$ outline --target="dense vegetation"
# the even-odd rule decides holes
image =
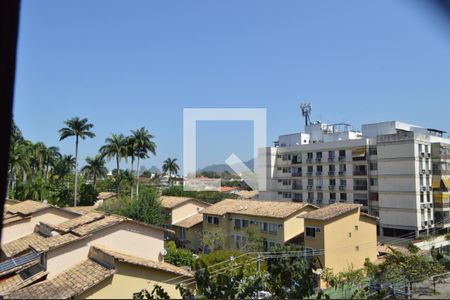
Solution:
[[[233,194],[218,192],[220,191],[199,191],[201,192],[193,191],[184,191],[182,186],[172,186],[162,191],[162,195],[171,196],[177,196],[190,197],[207,202],[213,204],[218,202],[224,199],[229,198],[235,199],[239,197]]]

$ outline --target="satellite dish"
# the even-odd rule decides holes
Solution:
[[[167,251],[164,247],[163,249],[161,249],[160,253],[162,256],[166,256],[167,255]]]

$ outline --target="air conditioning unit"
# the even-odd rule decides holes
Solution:
[[[424,168],[422,171],[422,174],[425,174],[426,172],[426,170]]]
[[[421,157],[424,157],[425,155],[424,151],[423,153],[422,151],[420,154]]]
[[[422,191],[426,191],[427,187],[424,186],[422,187],[421,188]]]
[[[427,153],[427,157],[430,158],[431,157],[431,153]]]

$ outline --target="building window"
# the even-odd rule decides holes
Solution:
[[[369,166],[370,170],[373,171],[377,170],[377,163],[370,163]]]
[[[313,159],[313,153],[312,152],[308,152],[307,155],[307,159]]]
[[[370,146],[369,149],[369,155],[377,155],[377,148],[374,146]]]
[[[207,216],[207,223],[210,224],[215,224],[215,225],[219,224],[219,218],[217,217]]]
[[[335,172],[335,165],[329,165],[329,171],[331,172]]]
[[[239,228],[240,230],[242,226],[241,225],[241,219],[235,219],[234,221],[235,225],[234,223],[234,228],[239,230]]]
[[[355,249],[355,251],[359,251],[359,246],[356,246]]]
[[[376,178],[370,178],[370,185],[373,186],[377,186],[378,184],[378,179]]]
[[[340,164],[339,167],[339,171],[342,172],[346,172],[346,165],[344,164]]]
[[[353,237],[352,236],[351,232],[348,233],[349,238]]]
[[[422,191],[420,194],[420,202],[423,203],[424,201],[424,194]]]
[[[180,240],[185,240],[186,238],[186,228],[180,228],[179,232],[179,236]]]
[[[347,199],[347,194],[345,193],[340,193],[340,198],[341,202],[344,201],[348,200]]]
[[[305,235],[306,237],[315,238],[316,236],[316,228],[314,227],[306,227],[305,230]]]
[[[330,200],[333,200],[333,204],[336,199],[336,193],[330,193]]]
[[[357,225],[355,225],[355,231],[358,231],[359,230],[359,226]]]
[[[344,150],[339,150],[339,157],[344,158],[346,157],[346,151]]]
[[[344,179],[340,179],[340,186],[341,186],[345,187],[346,185],[346,180]]]
[[[333,151],[328,151],[328,156],[329,158],[334,159],[335,157],[335,152]]]
[[[323,172],[323,166],[322,165],[318,165],[317,168],[317,172]]]
[[[249,225],[249,221],[247,220],[242,220],[242,226],[243,228],[247,228]]]
[[[329,185],[334,186],[336,185],[336,179],[332,178],[333,179],[329,179]]]
[[[307,171],[310,173],[314,172],[313,171],[313,166],[308,166]]]

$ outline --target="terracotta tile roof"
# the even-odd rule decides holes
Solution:
[[[153,261],[154,260],[145,259],[114,251],[105,247],[96,245],[98,246],[91,246],[89,253],[89,258],[101,261],[103,256],[105,255],[109,256],[120,262],[141,266],[147,268],[155,269],[164,271],[178,275],[182,275],[188,277],[194,277],[191,273],[183,269],[168,263]]]
[[[95,221],[104,218],[105,214],[100,212],[94,211],[96,212],[91,212],[76,218],[69,220],[66,221],[56,225],[57,226],[53,226],[54,229],[61,232],[68,232],[78,227]]]
[[[0,296],[4,296],[9,294],[26,286],[31,284],[36,281],[46,276],[49,272],[44,271],[43,267],[38,264],[36,264],[12,276],[0,281]]]
[[[99,219],[95,221],[78,227],[72,230],[72,232],[80,236],[84,236],[94,232],[121,222],[125,220],[127,218],[116,216],[106,216],[103,218]]]
[[[38,252],[45,251],[58,247],[71,242],[79,238],[71,233],[49,237],[45,237],[35,232],[20,238],[12,241],[1,246],[2,250],[7,257],[13,257],[26,251],[32,248]]]
[[[246,199],[252,199],[258,196],[259,195],[259,191],[249,191],[243,190],[236,193],[239,197]]]
[[[62,208],[65,210],[76,213],[82,215],[84,215],[95,210],[97,208],[94,206],[79,206],[75,207],[68,207]]]
[[[311,207],[316,207],[310,204],[303,203],[280,201],[263,201],[239,199],[225,199],[201,211],[204,214],[209,214],[222,216],[227,213],[232,213],[246,215],[279,218],[283,219],[300,210],[308,206]]]
[[[100,192],[98,196],[97,195],[97,199],[102,200],[106,200],[117,196],[117,193],[113,192]]]
[[[353,210],[355,210],[362,206],[361,204],[339,203],[334,203],[310,212],[302,216],[304,219],[320,220],[324,221],[337,217]]]
[[[173,224],[173,226],[176,226],[186,228],[190,228],[198,224],[203,222],[203,214],[201,213],[197,213],[193,215],[183,219]]]
[[[8,217],[4,218],[3,223],[5,225],[19,221],[25,219],[29,218],[29,216],[25,217],[20,215],[9,215]]]
[[[167,209],[173,208],[181,204],[193,199],[194,198],[184,197],[166,196],[161,196],[160,199],[161,205],[165,208],[169,208]]]
[[[57,275],[53,279],[44,281],[21,289],[14,292],[5,297],[9,299],[66,299],[75,297],[86,291],[114,274],[116,270],[107,268],[91,260],[86,260],[81,263],[74,266]]]
[[[16,214],[18,213],[24,215],[28,215],[46,208],[50,206],[50,205],[40,202],[31,200],[26,200],[19,203],[12,205],[7,208],[7,211],[11,213]]]

